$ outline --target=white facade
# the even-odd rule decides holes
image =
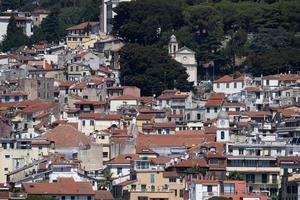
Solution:
[[[175,36],[173,35],[172,34],[169,44],[169,55],[171,55],[173,59],[182,64],[186,69],[186,71],[188,75],[188,81],[193,83],[194,86],[198,85],[197,84],[197,64],[195,56],[195,52],[185,46],[179,49],[178,48],[178,44]]]
[[[191,182],[193,183],[190,183],[188,187],[189,187],[189,200],[207,200],[212,197],[215,196],[220,196],[220,188],[219,184],[210,184],[208,185],[195,183]]]
[[[217,124],[217,136],[216,141],[219,142],[226,142],[230,141],[229,124],[229,120],[227,114],[224,113],[226,112],[221,111],[218,117]]]
[[[113,100],[110,100],[110,111],[115,112],[122,106],[127,105],[137,106],[138,105],[138,101],[134,99],[130,100],[115,99],[111,99]]]
[[[9,23],[10,17],[11,16],[0,16],[0,41],[3,41],[4,37],[7,33],[7,27]],[[26,18],[24,27],[21,29],[23,29],[23,33],[27,36],[29,37],[33,35],[32,26],[32,20],[30,18]]]
[[[213,83],[213,91],[217,93],[219,93],[232,94],[241,92],[245,87],[244,81],[234,81],[230,82],[218,83]]]

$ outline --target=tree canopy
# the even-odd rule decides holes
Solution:
[[[137,43],[146,47],[155,46],[159,48],[166,48],[170,35],[175,34],[180,44],[189,47],[195,51],[200,70],[198,70],[202,75],[207,72],[212,74],[212,68],[204,69],[209,62],[214,67],[214,73],[219,74],[238,72],[252,72],[256,75],[261,74],[269,74],[275,71],[280,71],[287,70],[287,66],[290,66],[291,70],[295,71],[299,70],[299,41],[299,37],[297,34],[300,30],[300,2],[296,0],[284,0],[280,1],[276,0],[261,1],[219,0],[162,0],[138,0],[131,2],[125,2],[120,4],[115,10],[117,15],[113,23],[114,33],[122,37],[128,43]],[[290,57],[284,56],[291,53]],[[282,55],[280,60],[277,55]]]
[[[187,82],[187,75],[183,66],[175,61],[171,59],[166,51],[156,47],[152,46],[144,46],[136,44],[127,44],[122,50],[120,62],[121,66],[121,82],[125,85],[130,85],[140,87],[143,95],[147,95],[160,94],[161,91],[165,89],[175,88],[179,89],[183,91],[190,91],[192,87],[192,83]]]

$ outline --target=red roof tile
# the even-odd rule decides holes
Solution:
[[[79,115],[79,119],[87,119],[104,120],[119,120],[121,119],[121,115],[117,114],[109,114],[93,113],[83,113]]]
[[[25,192],[30,195],[91,195],[95,195],[95,193],[93,190],[92,185],[88,182],[75,182],[73,178],[61,178],[57,180],[59,181],[58,182],[50,183],[25,183],[22,185],[24,189]]]
[[[61,124],[63,125],[58,125],[58,126],[42,135],[42,137],[47,139],[47,140],[55,142],[55,147],[58,148],[69,148],[90,145],[91,141],[87,136],[80,132],[72,126],[65,124]]]
[[[180,162],[174,165],[176,166],[173,167],[180,168],[190,168],[194,166],[204,167],[208,167],[208,165],[205,159],[198,158],[196,159],[191,159],[183,160]]]
[[[98,22],[83,22],[83,23],[70,27],[66,29],[67,31],[72,30],[83,30],[88,28],[89,26],[93,26],[98,24]]]

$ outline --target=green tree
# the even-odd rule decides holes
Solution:
[[[200,175],[205,176],[207,172],[207,169],[203,168],[201,168],[201,167],[197,165],[193,165],[192,167],[187,169],[186,172],[188,174],[194,174],[198,175],[196,174],[202,174]]]
[[[232,172],[228,175],[228,179],[231,180],[244,180],[243,174],[242,176],[239,172],[234,171],[236,172]]]
[[[1,44],[1,50],[5,52],[11,50],[15,49],[23,45],[27,44],[28,40],[28,37],[23,33],[22,29],[17,27],[15,18],[13,17],[11,17],[9,21],[9,23],[7,27],[7,32]]]
[[[50,43],[53,42],[57,42],[60,40],[59,29],[59,24],[58,13],[56,12],[51,12],[48,16],[48,17],[43,20],[41,26],[41,32],[43,33],[44,37],[45,40]]]
[[[118,35],[122,37],[126,42],[137,43],[145,45],[149,45],[153,44],[157,42],[159,38],[160,32],[165,32],[174,29],[180,28],[183,24],[182,9],[185,5],[184,0],[138,0],[136,1],[120,3],[118,7],[114,10],[117,14],[113,21],[113,32]]]
[[[190,91],[192,87],[192,83],[187,81],[188,76],[183,66],[172,59],[171,59],[166,50],[152,46],[143,46],[135,44],[127,44],[122,50],[120,61],[121,67],[121,80],[122,84],[136,86],[142,89],[141,90],[143,95],[147,95],[160,94],[162,90],[176,88],[183,91]]]

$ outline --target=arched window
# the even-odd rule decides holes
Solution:
[[[190,120],[190,114],[189,112],[186,116],[187,120]]]
[[[223,131],[221,131],[221,138],[222,140],[225,139],[225,132]]]

